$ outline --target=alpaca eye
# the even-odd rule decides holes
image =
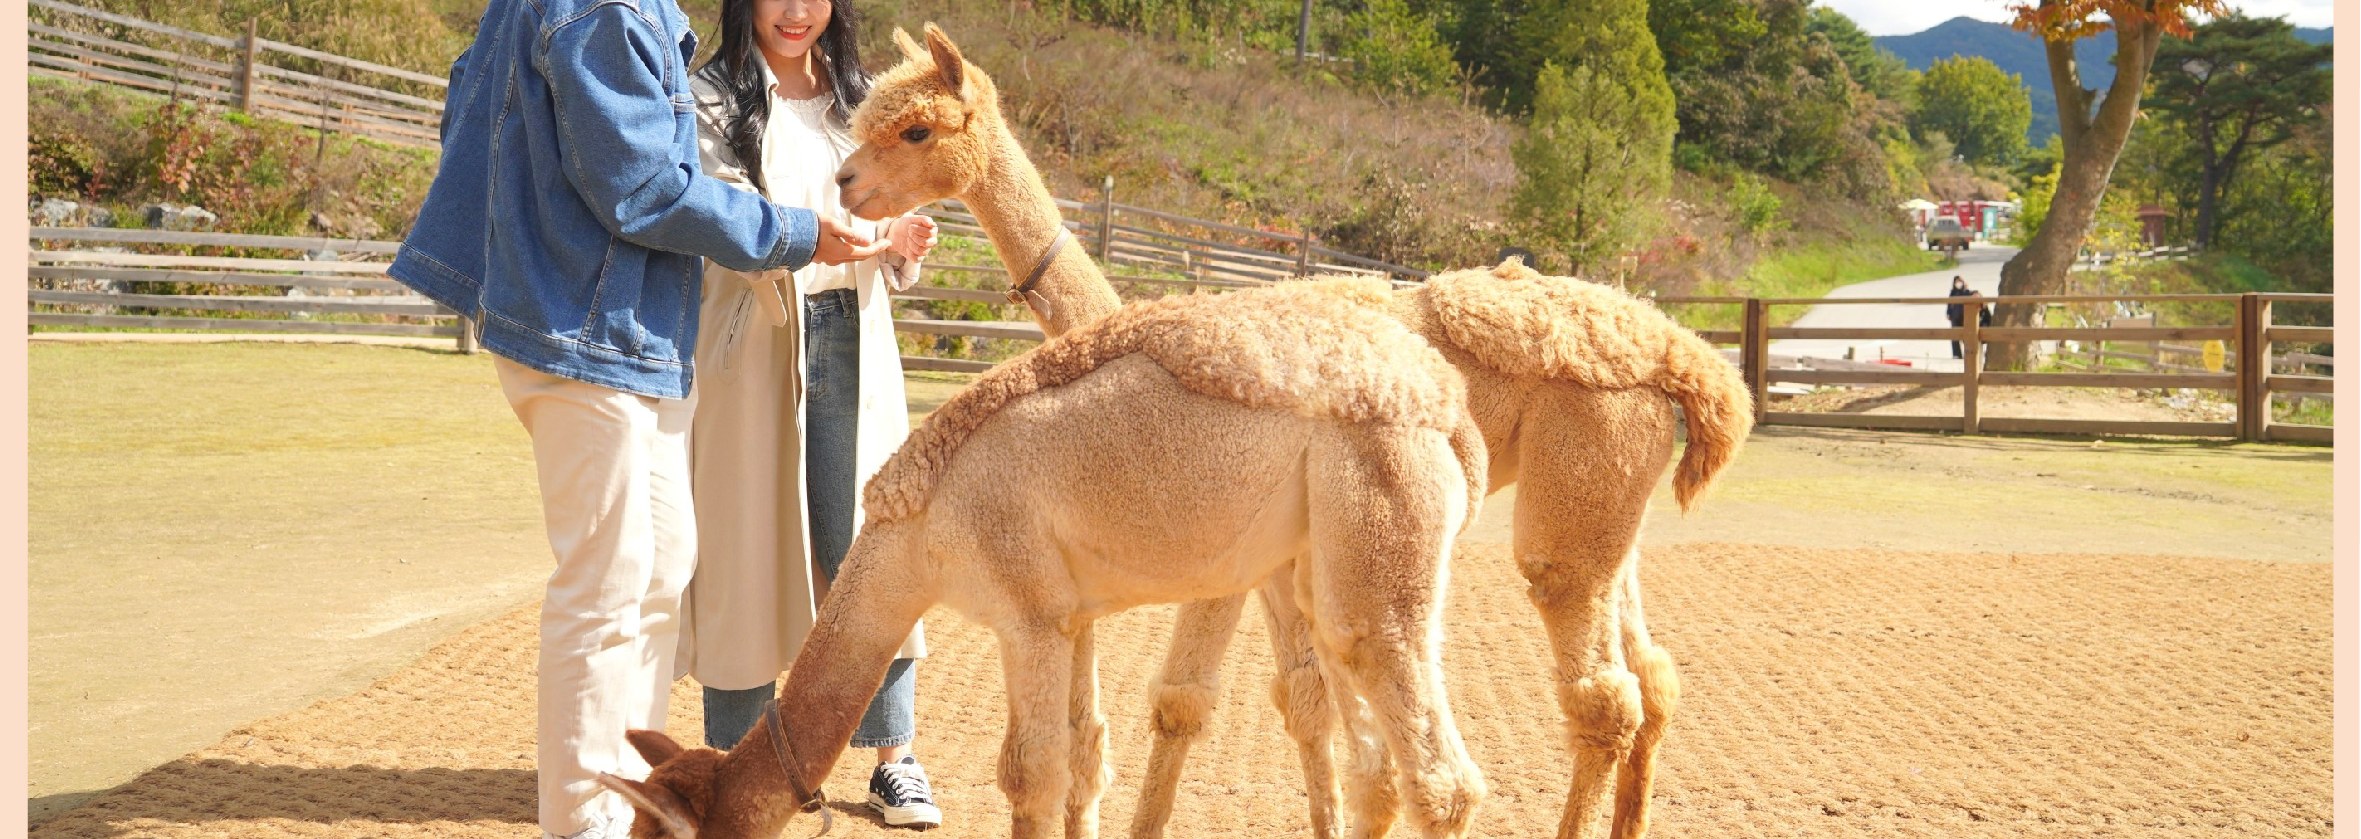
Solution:
[[[910,143],[917,143],[925,141],[930,135],[929,129],[924,126],[913,126],[903,131],[900,136]]]

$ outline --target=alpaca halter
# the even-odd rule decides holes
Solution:
[[[818,812],[822,818],[821,830],[814,837],[826,835],[832,828],[832,813],[826,806],[826,799],[823,790],[813,789],[807,794],[798,787],[794,766],[800,765],[800,758],[791,759],[791,749],[783,735],[783,722],[778,711],[778,701],[775,696],[765,707],[765,715],[769,723],[770,743],[784,773],[792,795],[798,799],[797,806],[800,812]]]
[[[1037,317],[1046,322],[1052,317],[1052,308],[1047,300],[1035,289],[1056,256],[1073,237],[1061,221],[1058,227],[1058,233],[1027,277],[1024,282],[1005,292],[1010,302],[1031,307]]]

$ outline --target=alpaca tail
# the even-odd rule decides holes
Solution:
[[[1462,468],[1467,484],[1469,502],[1466,516],[1460,530],[1462,535],[1475,524],[1480,515],[1482,503],[1489,493],[1488,450],[1480,429],[1471,415],[1463,415],[1459,424],[1450,431],[1449,443]]]
[[[1754,425],[1752,399],[1740,373],[1713,346],[1686,330],[1679,332],[1669,346],[1660,387],[1679,405],[1686,417],[1688,441],[1674,478],[1674,493],[1683,512],[1689,512],[1720,471],[1730,463]]]

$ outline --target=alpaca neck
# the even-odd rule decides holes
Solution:
[[[777,717],[766,713],[744,740],[726,756],[716,779],[723,810],[743,816],[758,835],[775,835],[793,816],[801,802],[794,799],[794,791],[818,791],[846,748],[905,638],[935,598],[930,575],[909,560],[918,553],[908,541],[924,533],[923,527],[907,522],[871,522],[856,539],[780,691]],[[773,719],[783,724],[783,731],[773,731]]]
[[[992,128],[999,135],[986,170],[961,198],[976,217],[999,254],[1014,287],[1029,277],[1062,228],[1063,220],[1054,199],[1026,154],[1004,124]],[[1111,313],[1121,301],[1101,269],[1076,242],[1068,242],[1060,249],[1034,289],[1051,307],[1046,318],[1038,310],[1031,313],[1048,336],[1055,337]]]

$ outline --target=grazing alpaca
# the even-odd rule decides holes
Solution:
[[[1678,679],[1670,656],[1649,639],[1640,603],[1636,542],[1649,496],[1671,462],[1675,403],[1686,413],[1690,439],[1673,480],[1678,503],[1688,510],[1741,446],[1752,425],[1751,405],[1741,379],[1712,347],[1644,302],[1600,285],[1539,274],[1512,262],[1495,269],[1446,273],[1395,295],[1390,311],[1467,376],[1470,412],[1488,447],[1491,489],[1518,483],[1514,553],[1556,652],[1557,692],[1575,762],[1558,836],[1576,838],[1591,824],[1610,778],[1616,782],[1613,834],[1628,839],[1645,833],[1656,749],[1678,699]],[[907,60],[881,76],[854,121],[862,145],[839,172],[845,205],[864,217],[886,217],[944,198],[958,197],[975,213],[1044,332],[1056,337],[1114,308],[1119,298],[1097,265],[1069,243],[1053,199],[1001,116],[993,84],[930,24],[924,48],[895,32]],[[1382,740],[1368,734],[1368,711],[1346,696],[1331,697],[1288,577],[1280,574],[1262,592],[1280,667],[1272,691],[1304,763],[1314,828],[1321,837],[1341,836],[1329,743],[1337,713],[1353,730],[1351,805],[1359,835],[1383,835],[1396,809]],[[1218,666],[1242,606],[1243,595],[1182,606],[1170,657],[1155,689],[1154,746],[1133,827],[1134,839],[1161,836],[1189,744],[1200,735],[1213,704]],[[1094,822],[1099,777],[1079,777],[1069,817],[1083,836]],[[1076,718],[1085,749],[1103,735],[1096,719]]]
[[[1422,836],[1463,837],[1484,789],[1449,716],[1439,660],[1441,603],[1451,542],[1474,513],[1486,488],[1481,436],[1469,421],[1459,373],[1386,311],[1391,297],[1383,281],[1345,280],[1224,295],[1178,297],[1127,306],[994,369],[931,415],[865,489],[869,517],[782,688],[778,705],[731,751],[684,750],[657,731],[630,734],[654,768],[646,781],[601,778],[641,810],[634,836],[715,839],[776,835],[796,810],[821,806],[818,787],[840,755],[904,635],[938,601],[991,628],[1002,644],[1010,724],[997,767],[1019,839],[1046,836],[1058,827],[1072,778],[1099,776],[1092,621],[1141,604],[1228,597],[1283,571],[1303,597],[1309,635],[1328,684],[1370,708]]]

